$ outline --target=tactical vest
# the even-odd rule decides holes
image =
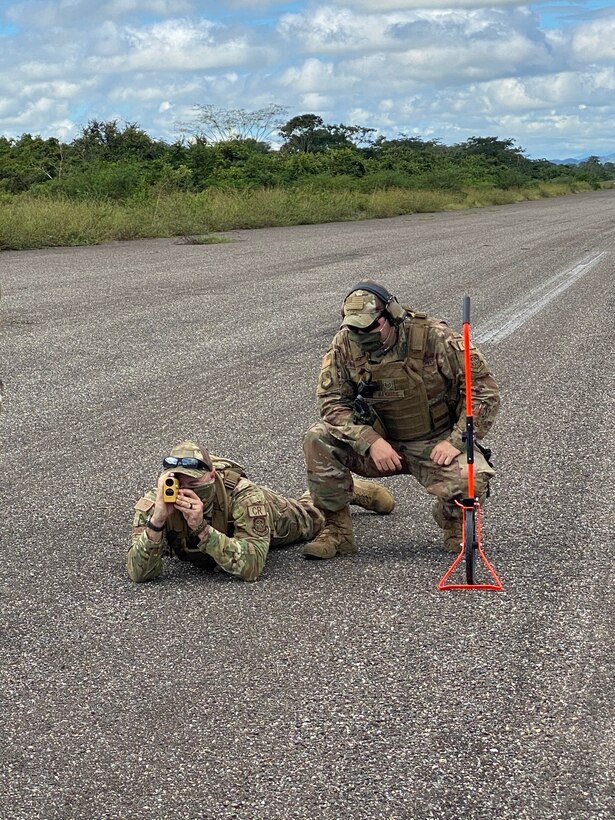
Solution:
[[[408,352],[403,360],[379,363],[370,361],[367,355],[361,351],[359,356],[354,356],[355,364],[360,363],[364,371],[369,374],[376,389],[366,400],[384,429],[388,439],[399,441],[408,441],[432,437],[449,429],[452,423],[451,412],[446,401],[446,386],[430,384],[428,389],[423,378],[424,361],[429,325],[426,314],[414,312],[399,327],[399,338],[396,347],[405,346]],[[354,352],[359,349],[351,342]],[[405,341],[401,334],[406,334]]]
[[[211,524],[214,529],[231,537],[234,533],[233,519],[230,513],[230,496],[240,480],[246,476],[244,468],[240,465],[230,460],[217,457],[212,455],[211,459],[216,470],[213,507],[211,515]],[[180,511],[174,511],[167,520],[166,527],[167,540],[171,549],[180,560],[185,560],[200,566],[215,566],[215,560],[208,555],[199,551],[197,543],[198,537],[189,535],[185,521]]]

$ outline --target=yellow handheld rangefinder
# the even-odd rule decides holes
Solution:
[[[179,483],[177,478],[171,477],[166,477],[164,483],[164,490],[163,488],[164,501],[168,503],[175,503],[178,497]]]

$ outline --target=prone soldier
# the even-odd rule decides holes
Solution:
[[[285,497],[248,479],[243,468],[232,460],[211,456],[204,446],[188,440],[177,445],[163,461],[163,470],[155,486],[136,502],[132,534],[132,543],[127,555],[127,567],[130,578],[137,583],[152,580],[161,575],[164,557],[172,556],[205,569],[220,568],[230,574],[254,582],[262,573],[270,547],[289,545],[315,538],[323,526],[324,518],[307,493],[297,499]],[[373,482],[357,479],[350,498],[351,503],[381,514],[388,514],[394,507],[393,497],[386,489]]]

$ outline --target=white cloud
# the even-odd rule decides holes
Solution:
[[[490,111],[494,111],[498,107],[505,109],[516,109],[525,110],[538,107],[537,101],[527,94],[527,90],[523,83],[518,79],[512,78],[495,81],[486,85],[485,92],[486,102]]]
[[[308,93],[301,96],[302,107],[310,111],[328,110],[334,104],[334,98],[318,93]]]
[[[597,70],[593,76],[596,87],[601,89],[606,92],[613,91],[615,90],[615,66]]]
[[[561,113],[556,110],[547,113],[539,120],[529,115],[502,117],[501,124],[505,134],[516,133],[522,146],[527,142],[539,140],[545,150],[538,155],[554,158],[585,154],[588,150],[599,154],[613,152],[613,134],[615,127],[615,117],[612,110],[600,112],[600,117],[596,120],[588,118],[585,111],[580,112]]]
[[[611,11],[611,17],[601,17],[589,23],[580,25],[572,36],[572,47],[573,53],[577,60],[584,62],[605,63],[615,63],[615,11]]]
[[[90,52],[103,57],[107,56],[111,57],[122,49],[123,30],[113,21],[107,20],[98,28],[98,35],[92,43]]]
[[[13,111],[8,113],[7,120],[16,126],[25,125],[33,118],[44,118],[46,122],[51,114],[52,117],[55,112],[65,110],[65,105],[57,105],[57,101],[49,97],[40,97],[34,101],[27,103],[25,107],[14,106]]]
[[[516,7],[521,5],[518,0],[332,0],[333,4],[361,12],[378,12],[401,11],[424,9],[471,9],[475,8]]]
[[[341,59],[346,55],[361,54],[354,65],[360,70],[361,62],[373,72],[372,62],[380,63],[387,75],[386,63],[394,67],[398,78],[409,76],[421,81],[456,82],[465,78],[483,78],[518,72],[522,74],[553,65],[552,49],[537,30],[535,19],[526,9],[503,12],[498,10],[450,11],[427,11],[359,16],[344,10],[318,9],[311,15],[285,15],[280,22],[279,31],[285,38],[301,43],[305,53],[335,55]],[[370,60],[370,55],[377,55],[375,60]]]
[[[279,31],[287,40],[300,43],[305,51],[325,53],[329,52],[360,51],[384,46],[386,41],[385,33],[388,18],[383,15],[359,17],[346,9],[337,10],[325,7],[320,7],[310,14],[287,14],[282,16],[278,25]]]
[[[264,10],[275,9],[276,6],[281,5],[286,5],[289,0],[226,0],[228,1],[222,4],[231,9],[256,8],[260,8]]]
[[[284,1],[219,0],[214,4],[183,0],[6,0],[0,15],[0,134],[17,135],[23,130],[48,135],[66,134],[67,124],[114,118],[139,122],[152,136],[174,139],[177,122],[193,120],[192,106],[199,104],[255,109],[273,102],[288,106],[289,116],[310,111],[329,121],[374,127],[392,137],[401,132],[453,142],[480,134],[527,140],[529,148],[545,156],[545,146],[571,143],[591,139],[588,150],[615,151],[613,123],[615,107],[615,14],[612,9],[591,12],[578,7],[564,28],[544,27],[533,7],[505,1],[458,0],[304,0],[300,12],[288,13]],[[2,23],[16,23],[18,33],[2,35]]]
[[[227,36],[224,32],[205,20],[195,24],[179,20],[169,20],[146,27],[127,27],[116,42],[116,53],[90,57],[84,62],[92,72],[161,71],[188,71],[222,69],[268,63],[274,56],[272,50],[262,46],[250,44],[244,36]]]
[[[194,4],[183,0],[107,0],[109,1],[101,4],[101,13],[105,15],[109,15],[113,17],[122,16],[136,12],[146,12],[154,15],[163,16],[176,16],[181,14],[188,13],[193,9]]]
[[[24,0],[24,2],[7,3],[6,17],[10,21],[29,28],[70,27],[76,25],[88,26],[94,20],[118,19],[127,16],[142,13],[160,16],[176,16],[189,13],[194,9],[194,4],[185,0],[108,0],[104,2],[88,0]]]
[[[279,84],[288,86],[302,93],[327,88],[333,83],[339,88],[338,82],[339,78],[334,76],[335,67],[333,63],[329,62],[323,62],[315,58],[311,58],[306,61],[300,66],[290,68],[283,72],[279,80]]]

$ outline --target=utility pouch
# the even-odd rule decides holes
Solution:
[[[484,457],[487,463],[490,467],[494,468],[494,464],[492,462],[492,450],[475,440],[474,445],[481,453]]]
[[[480,451],[488,465],[495,470],[492,460],[492,450],[478,442],[479,441],[474,440],[474,447],[479,451]],[[487,488],[485,494],[488,499],[491,495],[490,484],[487,484]],[[462,440],[466,443],[466,435],[465,432],[462,436]]]

